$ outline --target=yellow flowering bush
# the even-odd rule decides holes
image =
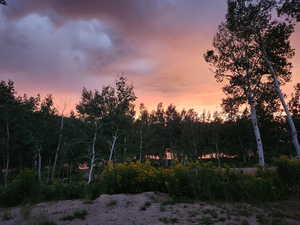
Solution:
[[[209,164],[191,163],[186,165],[180,164],[176,164],[172,167],[168,168],[156,168],[149,162],[142,163],[138,162],[116,164],[106,167],[97,182],[99,187],[101,187],[101,192],[110,194],[121,193],[135,193],[151,191],[165,192],[176,198],[190,198],[204,200],[237,200],[241,201],[256,200],[268,200],[281,199],[283,190],[281,190],[274,177],[265,177],[265,178],[239,174],[233,173],[228,170],[218,170]]]
[[[125,189],[127,193],[135,193],[147,191],[156,191],[156,190],[160,191],[160,187],[164,186],[161,177],[161,170],[154,167],[148,162],[143,163],[137,162],[131,162],[129,163],[122,163],[114,165],[114,167],[108,167],[105,169],[100,177],[100,182],[104,187],[104,191],[108,193],[123,193]]]

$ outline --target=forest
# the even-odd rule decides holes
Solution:
[[[95,188],[100,191],[98,179],[104,179],[109,187],[102,186],[106,192],[118,193],[122,192],[163,191],[176,195],[185,195],[192,192],[181,190],[174,179],[170,183],[174,182],[173,189],[157,177],[156,182],[161,182],[154,187],[149,180],[141,186],[146,188],[134,189],[134,185],[126,183],[126,178],[119,190],[114,182],[120,182],[109,172],[112,167],[125,176],[131,176],[132,162],[140,166],[142,170],[156,171],[167,166],[192,165],[217,168],[268,167],[277,166],[279,157],[286,156],[282,165],[287,167],[290,159],[293,170],[286,170],[284,175],[295,172],[299,179],[299,166],[300,148],[298,134],[300,127],[300,83],[296,84],[291,95],[283,93],[282,88],[286,83],[291,82],[293,77],[291,60],[295,54],[290,40],[300,19],[299,1],[251,0],[228,0],[228,9],[225,20],[220,25],[213,40],[212,49],[207,51],[203,57],[213,71],[217,82],[222,83],[225,96],[221,103],[223,110],[219,112],[198,112],[193,109],[178,110],[175,104],[166,105],[158,103],[156,109],[149,110],[145,104],[137,105],[134,87],[126,77],[120,75],[112,84],[93,90],[83,87],[80,99],[72,112],[55,108],[55,96],[51,94],[44,97],[38,96],[19,95],[12,80],[4,80],[0,82],[0,145],[1,173],[0,182],[2,187],[0,195],[8,204],[13,205],[24,201],[24,194],[17,201],[10,192],[23,179],[25,183],[34,180],[43,185],[72,184],[74,194],[82,184],[94,198]],[[272,192],[267,199],[281,198],[292,190],[299,195],[299,181],[295,186],[287,181],[290,188],[284,189],[271,176],[270,183],[261,184],[259,179],[234,177],[232,182],[238,186],[239,179],[254,182],[253,187],[276,187],[277,195]],[[213,195],[197,197],[207,199],[229,199],[234,198],[232,190],[220,197]],[[251,190],[237,200],[251,198]],[[223,181],[216,171],[210,175]],[[99,175],[103,170],[108,171],[108,175]],[[172,154],[171,158],[166,157],[166,151]],[[79,197],[75,194],[64,198]],[[120,165],[128,165],[128,171]],[[43,189],[44,193],[51,193],[48,189]],[[264,199],[264,193],[257,198]],[[189,171],[197,177],[201,175]]]
[[[234,160],[226,159],[240,166],[253,165],[257,163],[257,153],[255,139],[251,125],[250,113],[247,107],[239,114],[230,115],[223,112],[204,112],[199,114],[192,109],[178,111],[175,105],[169,105],[165,107],[162,103],[158,104],[156,109],[149,112],[142,103],[137,110],[134,102],[136,98],[133,87],[129,85],[125,77],[120,77],[114,85],[104,87],[100,90],[92,90],[83,89],[81,100],[76,107],[76,112],[71,111],[70,116],[66,116],[55,108],[52,95],[48,95],[42,100],[41,97],[17,96],[13,81],[0,82],[1,97],[1,146],[2,152],[1,157],[3,176],[1,182],[7,182],[8,174],[27,168],[35,169],[39,174],[40,179],[48,180],[65,172],[65,167],[69,166],[70,170],[78,168],[79,164],[90,163],[97,165],[109,160],[116,162],[137,161],[144,161],[148,155],[164,157],[166,149],[171,149],[179,162],[198,160],[201,156],[211,154],[235,156]],[[280,110],[273,111],[261,103],[256,107],[264,145],[267,164],[271,163],[273,159],[282,155],[294,156],[295,152],[292,145],[286,118]],[[296,127],[300,127],[300,85],[297,85],[288,103],[292,111]]]

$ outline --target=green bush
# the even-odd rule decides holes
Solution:
[[[138,163],[131,163],[117,164],[113,167],[107,167],[103,172],[99,178],[97,182],[101,184],[101,188],[103,193],[113,194],[118,193],[137,193],[151,191],[158,191],[162,190],[163,182],[162,176],[159,171],[162,169],[157,169],[152,166],[149,162],[143,163],[136,162]]]
[[[26,169],[25,169],[6,187],[8,188],[3,189],[1,193],[0,200],[0,205],[5,206],[13,206],[26,202],[37,202],[40,196],[40,186],[37,180],[36,179],[35,174],[32,170]]]
[[[40,190],[41,194],[41,199],[42,201],[63,200],[68,200],[84,198],[85,196],[85,188],[86,184],[84,183],[65,183],[57,181],[50,185],[42,185]]]
[[[57,181],[50,185],[44,184],[40,184],[36,178],[35,173],[31,170],[25,169],[5,188],[0,189],[0,205],[8,207],[14,206],[25,203],[35,203],[43,201],[62,200],[80,199],[85,197],[85,183],[65,183]]]
[[[265,173],[261,172],[259,176],[255,176],[239,174],[227,171],[218,170],[212,166],[195,163],[184,165],[178,164],[170,168],[154,168],[148,163],[127,163],[123,164],[118,164],[113,167],[107,167],[97,181],[99,187],[101,187],[101,193],[113,194],[120,193],[136,193],[148,191],[155,191],[166,192],[175,198],[189,198],[203,200],[216,200],[239,201],[255,201],[275,200],[284,198],[285,191],[275,173]]]
[[[100,196],[102,193],[103,195],[103,185],[100,184],[96,182],[97,183],[92,183],[88,185],[85,185],[84,196],[85,199],[90,200],[94,200]]]
[[[58,180],[54,181],[50,184],[39,184],[33,171],[29,170],[24,170],[5,188],[0,189],[0,205],[5,206],[14,206],[23,203],[33,203],[41,201],[76,199],[96,199],[100,194],[135,193],[148,192],[148,191],[169,193],[174,198],[208,200],[243,201],[265,201],[285,199],[296,194],[300,197],[300,161],[283,158],[277,161],[278,171],[262,169],[255,175],[239,174],[229,170],[215,168],[211,163],[202,163],[196,162],[185,165],[177,164],[169,168],[155,167],[149,162],[142,163],[138,162],[125,163],[113,165],[108,165],[97,177],[94,183],[87,185],[86,182],[64,183]]]
[[[273,200],[277,199],[282,195],[276,186],[273,178],[265,179],[258,177],[247,175],[237,174],[230,172],[217,171],[217,170],[210,168],[205,168],[201,167],[195,168],[182,167],[173,169],[173,174],[167,178],[168,193],[175,197],[186,197],[203,200],[215,200],[238,201],[267,200]]]
[[[88,214],[89,213],[85,210],[83,209],[79,209],[75,211],[74,211],[72,215],[68,215],[61,218],[60,219],[60,220],[65,221],[71,221],[75,219],[78,219],[85,220],[85,219]]]
[[[280,159],[276,161],[277,169],[278,176],[283,185],[285,185],[287,190],[291,193],[289,194],[294,194],[300,197],[300,160],[298,159],[289,159],[286,157],[281,157]]]

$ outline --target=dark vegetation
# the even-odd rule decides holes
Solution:
[[[85,220],[85,219],[87,215],[88,214],[86,210],[77,210],[71,215],[65,216],[60,219],[66,221],[64,220],[68,220],[71,221],[75,219],[78,219]]]
[[[289,41],[299,14],[290,6],[296,6],[297,2],[289,1],[278,3],[270,0],[256,1],[230,1],[226,20],[219,28],[213,45],[214,49],[206,53],[205,59],[216,68],[215,75],[218,82],[225,82],[224,89],[226,96],[222,104],[224,112],[204,112],[199,114],[192,109],[178,111],[174,105],[164,106],[160,102],[155,110],[148,111],[142,103],[137,111],[135,104],[136,97],[133,88],[124,77],[118,78],[113,86],[106,86],[99,90],[91,90],[83,89],[81,99],[76,108],[76,112],[72,111],[68,116],[56,110],[52,95],[42,97],[18,96],[12,81],[0,81],[0,147],[1,173],[0,206],[14,206],[19,204],[53,200],[85,198],[93,199],[103,193],[135,193],[147,191],[165,192],[178,199],[187,198],[206,200],[245,201],[263,201],[287,199],[300,196],[300,161],[292,158],[297,154],[297,129],[294,133],[293,126],[300,129],[300,84],[296,85],[295,90],[288,102],[289,110],[286,117],[279,105],[284,104],[285,98],[280,98],[280,87],[291,80],[291,64],[289,60],[294,54]],[[275,166],[276,170],[260,167],[259,172],[252,176],[233,172],[229,167],[255,167],[259,157],[260,165]],[[272,21],[270,15],[277,6],[280,16],[287,19],[279,22]],[[173,154],[172,160],[164,161],[166,148]],[[208,154],[215,154],[213,159],[199,159]],[[82,165],[88,166],[88,170],[79,170]],[[249,19],[258,18],[252,26]],[[155,155],[159,160],[148,159]]]
[[[101,173],[97,173],[95,181],[91,184],[87,184],[85,180],[76,181],[65,183],[60,180],[49,184],[39,183],[36,178],[36,174],[31,170],[23,170],[7,187],[2,189],[0,193],[0,198],[1,206],[14,206],[19,204],[34,203],[44,201],[71,199],[94,199],[102,194],[137,193],[152,191],[168,193],[177,201],[186,201],[189,199],[211,201],[240,201],[253,202],[283,200],[300,197],[300,164],[298,160],[290,160],[286,158],[282,158],[276,162],[277,170],[273,171],[266,169],[258,168],[256,175],[252,175],[242,174],[230,171],[229,168],[225,169],[218,168],[209,163],[190,163],[186,165],[178,164],[168,168],[158,167],[151,165],[150,161],[143,163],[136,162],[115,164],[113,167],[106,167]],[[112,202],[108,205],[111,207],[117,204],[117,202]],[[148,205],[145,205],[143,210],[147,209]]]

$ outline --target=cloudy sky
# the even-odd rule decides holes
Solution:
[[[8,0],[8,7],[0,6],[0,80],[11,79],[15,81],[18,94],[27,93],[31,95],[52,93],[60,109],[65,102],[70,110],[79,100],[82,87],[90,89],[100,88],[104,85],[112,83],[119,74],[124,74],[135,87],[135,91],[139,102],[144,102],[149,109],[154,108],[158,102],[173,103],[179,108],[193,108],[200,112],[204,109],[212,111],[221,109],[219,105],[222,97],[221,86],[215,82],[213,75],[202,56],[210,46],[218,25],[224,18],[226,9],[226,0],[220,0],[121,0],[18,0]],[[295,82],[300,82],[300,30],[298,26],[292,42],[297,54],[294,60],[294,75],[293,82],[284,88],[288,94]]]

